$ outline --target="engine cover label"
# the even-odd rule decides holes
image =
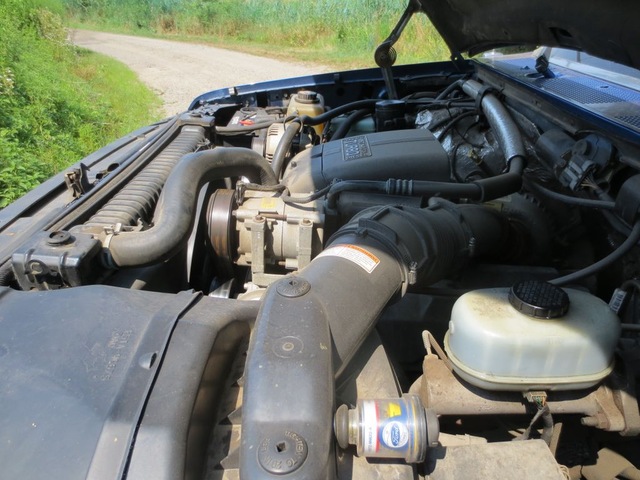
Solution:
[[[347,138],[342,140],[343,153],[345,161],[355,160],[372,156],[372,153],[366,136],[362,135]]]
[[[379,258],[370,252],[363,248],[355,245],[347,244],[343,244],[330,247],[319,254],[316,258],[326,256],[334,256],[343,258],[356,264],[369,273],[373,272],[380,262]]]

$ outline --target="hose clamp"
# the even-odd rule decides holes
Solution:
[[[498,93],[493,87],[487,86],[483,86],[483,87],[479,89],[478,93],[475,99],[475,106],[476,110],[481,111],[482,111],[482,103],[484,99],[484,97],[488,94],[492,94],[494,95]]]

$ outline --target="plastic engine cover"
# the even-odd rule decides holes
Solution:
[[[445,348],[457,374],[473,385],[489,390],[525,391],[530,390],[569,390],[587,388],[597,383],[608,375],[613,367],[613,353],[621,332],[618,318],[603,301],[587,292],[565,289],[571,304],[567,313],[556,318],[537,318],[520,312],[509,302],[509,288],[495,288],[469,292],[460,297],[453,307],[449,329],[445,337]]]
[[[325,187],[334,179],[351,180],[386,180],[390,178],[439,181],[449,181],[450,169],[447,153],[431,132],[427,130],[398,130],[353,136],[319,145],[298,154],[290,163],[285,173],[283,181],[292,192],[308,192]]]

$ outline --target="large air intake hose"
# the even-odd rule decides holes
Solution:
[[[242,479],[277,478],[286,473],[288,479],[326,479],[335,477],[331,421],[334,407],[334,378],[350,360],[373,327],[381,311],[394,296],[404,293],[408,285],[414,283],[431,284],[452,273],[472,257],[502,252],[508,246],[509,228],[505,219],[496,211],[477,205],[458,206],[441,200],[428,209],[389,207],[367,209],[331,237],[327,248],[297,275],[278,281],[267,290],[252,336],[245,375],[240,462]]]
[[[172,171],[164,187],[162,200],[156,209],[154,217],[154,226],[147,230],[136,232],[123,232],[108,239],[105,245],[107,249],[106,263],[112,267],[144,266],[168,259],[183,247],[193,227],[199,191],[206,183],[227,177],[245,176],[252,182],[268,185],[277,185],[277,180],[267,161],[257,153],[251,150],[242,148],[218,148],[185,155]]]

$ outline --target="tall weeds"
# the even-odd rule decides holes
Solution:
[[[405,0],[173,0],[64,0],[71,14],[80,22],[87,22],[114,29],[162,34],[178,34],[209,37],[271,46],[275,49],[304,47],[308,51],[315,51],[323,58],[350,58],[359,64],[370,60],[374,49],[389,33],[406,6]],[[416,15],[408,27],[398,48],[400,62],[439,60],[448,58],[448,51],[425,15]]]

